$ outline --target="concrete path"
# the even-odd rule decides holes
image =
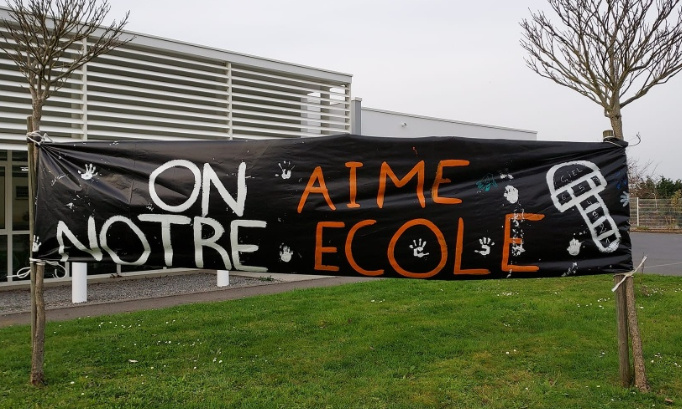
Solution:
[[[650,273],[666,275],[682,276],[682,234],[668,233],[644,232],[631,232],[633,262],[635,267],[640,263],[644,256],[648,256],[644,266],[644,273]]]
[[[47,322],[63,321],[84,317],[92,317],[137,311],[158,309],[187,304],[213,302],[280,293],[300,289],[333,286],[364,281],[374,280],[374,278],[356,277],[337,277],[282,274],[267,274],[279,282],[252,286],[231,288],[225,287],[211,291],[169,296],[100,303],[94,303],[88,302],[63,308],[47,309],[46,314]],[[30,325],[30,312],[3,315],[0,316],[0,328],[12,325]],[[240,271],[239,275],[249,275]]]

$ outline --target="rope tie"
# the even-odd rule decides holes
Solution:
[[[47,132],[41,131],[33,131],[28,133],[27,132],[26,138],[27,136],[27,140],[39,146],[41,144],[43,140],[47,140],[47,142],[51,143],[54,141],[48,136]]]
[[[639,270],[643,265],[647,258],[647,256],[645,256],[640,263],[639,266],[632,271],[624,274],[622,280],[618,283],[612,288],[612,292],[615,292],[624,281],[629,277],[633,276],[637,270]]]
[[[47,264],[53,266],[61,266],[60,262],[47,260],[37,259],[33,258],[29,258],[29,261],[32,263],[43,264]]]

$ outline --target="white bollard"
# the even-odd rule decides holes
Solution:
[[[230,285],[229,278],[229,271],[227,270],[217,270],[217,286],[220,287],[225,287]]]
[[[79,303],[87,302],[87,263],[72,263],[71,266],[72,290],[72,303],[76,304]]]

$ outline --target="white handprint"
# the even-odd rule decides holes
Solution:
[[[482,255],[483,256],[487,256],[491,251],[491,246],[495,245],[495,244],[491,239],[487,237],[484,237],[478,240],[481,246],[481,250],[473,250],[476,252]]]
[[[34,236],[34,239],[32,245],[32,252],[38,252],[40,247],[42,243],[40,241],[38,236]]]
[[[98,175],[98,174],[99,173],[95,172],[96,168],[93,164],[86,164],[85,168],[85,172],[83,174],[79,169],[78,173],[81,174],[81,178],[84,180],[89,180]]]
[[[422,258],[430,254],[428,253],[424,253],[424,249],[427,243],[428,242],[421,240],[423,239],[419,239],[418,242],[415,240],[413,240],[413,244],[409,246],[413,251],[413,256],[415,257]]]
[[[629,204],[630,200],[630,196],[628,192],[623,192],[620,197],[620,201],[623,207],[625,207]]]
[[[570,255],[575,256],[579,254],[581,247],[581,242],[574,238],[569,242],[569,246],[567,249]]]
[[[511,248],[512,256],[517,257],[521,255],[521,254],[525,252],[525,247],[524,249],[523,244],[512,244]]]
[[[510,203],[516,203],[518,200],[518,190],[514,187],[510,185],[509,185],[505,187],[505,191],[504,196],[509,202]]]
[[[290,161],[284,161],[280,163],[278,163],[278,165],[282,171],[281,175],[275,175],[280,177],[285,180],[290,179],[292,175],[292,171],[295,166],[296,165],[292,165]]]
[[[282,244],[280,247],[280,260],[286,263],[287,263],[292,260],[293,253],[289,247]]]

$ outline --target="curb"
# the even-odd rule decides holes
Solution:
[[[311,276],[307,278],[300,277],[295,281],[283,281],[230,288],[226,287],[202,292],[118,301],[109,301],[94,303],[85,303],[46,310],[46,322],[54,322],[89,317],[118,314],[146,310],[152,310],[188,304],[216,302],[239,299],[256,296],[276,294],[301,289],[324,287],[374,280],[374,278],[358,277],[343,277]],[[28,325],[31,321],[31,312],[20,312],[0,316],[0,328],[17,325]]]

